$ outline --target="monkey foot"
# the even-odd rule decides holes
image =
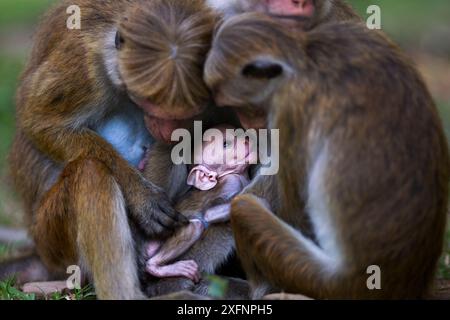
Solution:
[[[159,266],[155,264],[154,265],[151,260],[147,264],[146,269],[148,273],[158,278],[175,277],[185,277],[191,280],[197,284],[201,278],[198,266],[196,262],[192,260],[187,260],[176,262],[172,264],[163,266]]]

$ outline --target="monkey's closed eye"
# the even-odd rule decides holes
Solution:
[[[242,75],[247,78],[262,79],[272,79],[278,77],[283,74],[283,68],[280,64],[270,61],[258,60],[248,64],[244,67],[242,71]]]
[[[124,40],[119,31],[116,32],[115,42],[115,46],[117,50],[120,50],[124,42]]]
[[[230,141],[224,141],[223,146],[224,149],[228,148],[232,146],[232,142]]]

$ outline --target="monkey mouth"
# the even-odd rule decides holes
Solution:
[[[174,120],[176,119],[166,119],[155,117],[145,113],[144,118],[145,124],[150,133],[156,140],[167,143],[172,143],[172,134],[175,130],[189,127],[192,122],[192,118],[182,119]]]
[[[267,128],[267,113],[263,110],[259,110],[255,111],[250,109],[234,108],[235,112],[237,115],[241,124],[244,129],[263,129]]]
[[[313,20],[307,17],[288,15],[287,16],[281,15],[270,14],[269,16],[278,20],[282,22],[283,24],[293,28],[307,31],[307,30],[311,29],[312,25],[312,21]]]

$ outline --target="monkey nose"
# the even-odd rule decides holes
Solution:
[[[315,11],[315,6],[313,0],[268,0],[268,10],[270,14],[282,16],[291,16],[308,17],[312,17]]]

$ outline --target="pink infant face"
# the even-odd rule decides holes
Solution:
[[[256,144],[250,139],[243,135],[239,136],[235,134],[235,128],[228,125],[223,125],[216,128],[208,130],[205,134],[204,139],[201,150],[197,150],[194,154],[195,161],[198,165],[193,167],[188,177],[187,184],[194,186],[198,189],[203,190],[209,190],[215,187],[220,179],[227,175],[233,174],[242,176],[242,178],[246,177],[249,164],[257,164],[257,157]]]
[[[203,157],[201,163],[220,174],[231,170],[236,173],[241,173],[245,171],[250,164],[255,164],[257,161],[257,155],[256,148],[249,137],[233,135],[235,129],[233,126],[225,125],[214,128],[222,133],[218,136],[215,131],[212,135],[205,134],[205,140],[211,140],[203,143]],[[227,135],[227,130],[229,131]]]

